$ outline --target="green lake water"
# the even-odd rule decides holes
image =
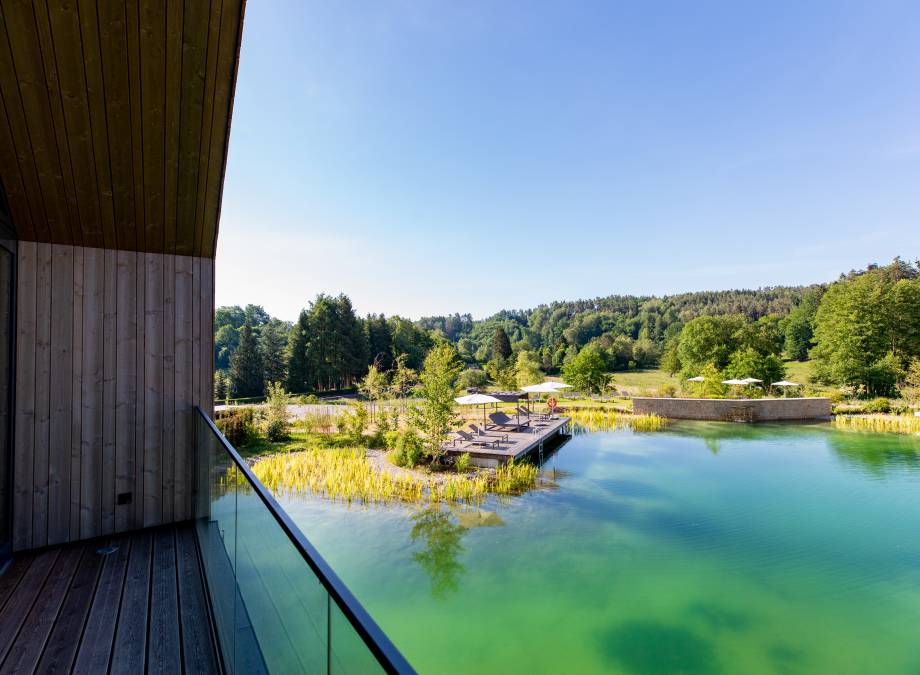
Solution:
[[[833,431],[828,425],[746,425],[683,423],[661,433],[636,434],[626,431],[577,435],[544,464],[544,474],[555,486],[516,497],[490,501],[479,509],[346,506],[307,496],[285,497],[281,502],[419,673],[756,673],[809,674],[920,673],[920,437]]]

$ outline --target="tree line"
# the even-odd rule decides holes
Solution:
[[[258,305],[219,307],[215,316],[215,394],[218,399],[229,397],[242,398],[263,396],[267,383],[280,382],[292,393],[322,392],[353,388],[373,364],[383,373],[392,370],[400,358],[408,368],[419,369],[433,343],[432,335],[408,319],[377,314],[361,318],[357,315],[348,296],[319,294],[301,313],[294,324],[272,317]]]
[[[754,377],[769,382],[784,377],[784,361],[814,359],[819,381],[850,388],[856,394],[890,396],[920,353],[920,275],[917,264],[895,259],[891,264],[846,272],[834,283],[805,286],[780,286],[754,290],[707,291],[660,297],[615,295],[601,298],[550,303],[527,310],[504,310],[480,321],[467,314],[425,317],[417,321],[375,314],[358,317],[347,296],[318,295],[292,324],[270,317],[260,306],[220,307],[216,315],[215,356],[223,396],[260,396],[266,382],[283,382],[291,392],[324,391],[354,387],[373,364],[382,373],[391,372],[399,358],[407,368],[419,370],[433,345],[452,343],[465,367],[459,383],[468,388],[492,383],[510,389],[558,372],[577,379],[590,391],[604,388],[607,372],[660,366],[683,377]]]

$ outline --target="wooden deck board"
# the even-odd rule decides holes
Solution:
[[[448,448],[448,454],[455,455],[469,453],[475,464],[477,460],[483,460],[494,463],[504,463],[511,459],[520,459],[539,449],[541,445],[553,439],[562,432],[571,421],[569,417],[560,417],[540,423],[534,415],[527,430],[522,432],[507,432],[500,429],[490,428],[486,430],[486,436],[496,438],[507,436],[507,441],[501,441],[498,447],[484,446],[473,446],[459,440],[456,445]],[[527,419],[522,416],[522,421]]]
[[[0,673],[76,672],[81,673],[218,672],[218,663],[212,640],[196,544],[191,524],[181,524],[88,541],[21,555],[0,575]],[[110,546],[116,550],[102,554],[103,549]]]

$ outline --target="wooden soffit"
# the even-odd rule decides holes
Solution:
[[[0,178],[7,194],[12,220],[20,239],[90,247],[214,257],[245,0],[1,0],[0,15]]]

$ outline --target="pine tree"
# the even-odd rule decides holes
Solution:
[[[392,333],[391,328],[384,315],[372,315],[368,316],[364,323],[364,328],[369,349],[369,360],[368,365],[376,365],[378,369],[385,372],[390,371],[394,366]]]
[[[233,395],[240,398],[258,396],[264,392],[264,384],[262,360],[258,344],[253,333],[253,329],[251,324],[247,319],[240,331],[240,342],[238,347],[231,358],[230,367],[230,378]]]
[[[492,354],[493,358],[499,358],[506,361],[512,354],[512,349],[509,337],[503,327],[499,326],[495,331],[493,335],[492,348]]]
[[[302,310],[297,321],[289,332],[287,355],[287,389],[292,392],[299,393],[304,393],[314,388],[313,376],[314,370],[309,360],[309,316],[306,310]]]
[[[262,327],[259,343],[263,360],[264,380],[268,382],[284,382],[286,378],[287,354],[287,347],[288,333],[290,329],[289,325],[278,319],[272,319]]]

